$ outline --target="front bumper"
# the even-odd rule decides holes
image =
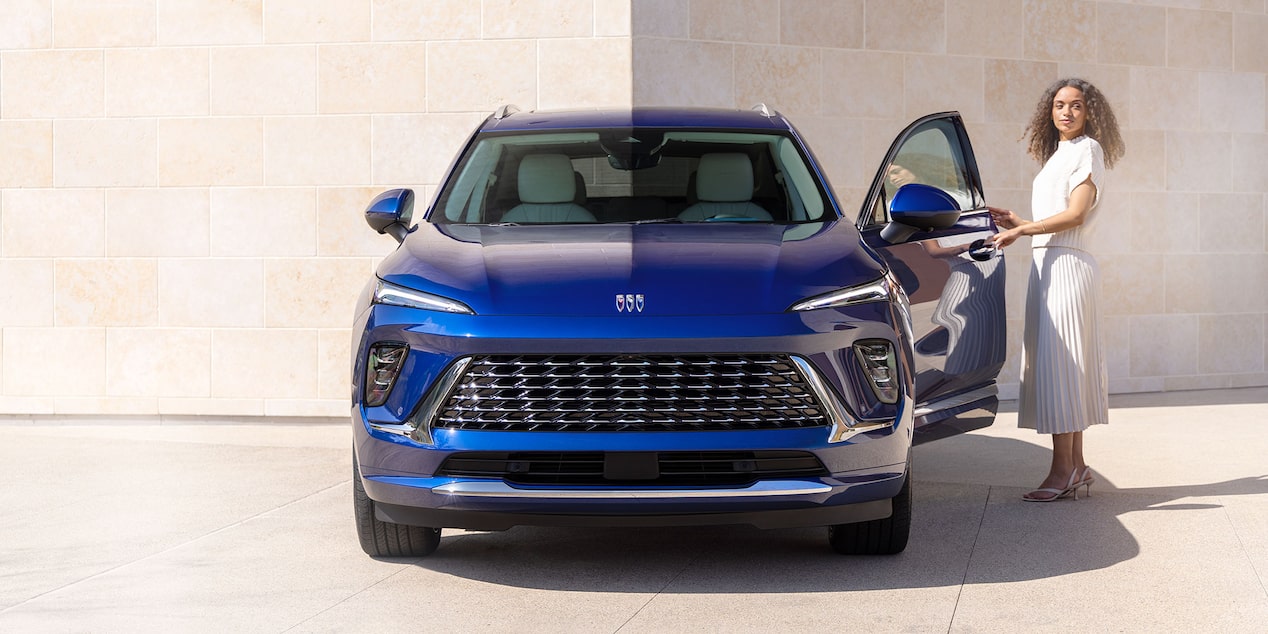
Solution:
[[[897,495],[905,477],[904,464],[880,471],[867,478],[855,476],[855,482],[830,478],[807,480],[766,480],[735,488],[582,488],[518,487],[499,482],[429,478],[365,477],[364,485],[380,520],[409,525],[484,530],[502,530],[518,525],[577,526],[659,526],[749,524],[762,528],[822,526],[886,518],[891,514],[890,499]]]
[[[793,497],[831,495],[834,487],[812,483],[760,482],[745,490],[609,491],[603,493],[608,495],[629,496],[616,498],[584,497],[588,501],[636,501],[653,504],[673,500],[682,501],[689,500],[700,506],[718,506],[716,511],[670,512],[649,512],[613,514],[598,514],[593,507],[586,513],[553,513],[441,507],[427,508],[375,502],[376,517],[380,520],[400,524],[441,528],[459,528],[475,530],[505,530],[518,525],[591,527],[596,526],[645,527],[746,524],[765,529],[832,525],[883,519],[892,516],[891,498],[898,493],[902,480],[901,475],[895,484],[887,480],[881,488],[894,490],[879,499],[844,504],[750,510],[734,510],[736,501],[748,494],[769,499],[774,495]],[[572,491],[536,492],[532,499],[543,501],[575,500],[572,495],[598,492]],[[367,482],[367,491],[374,489],[383,494],[382,483]],[[517,491],[509,500],[524,500]],[[667,493],[683,497],[666,497]]]
[[[906,399],[892,428],[862,434],[846,442],[829,443],[827,428],[739,432],[637,433],[443,432],[435,446],[423,447],[380,432],[372,432],[362,418],[357,425],[356,451],[365,491],[374,502],[379,520],[408,525],[500,531],[517,525],[572,526],[672,526],[746,524],[764,528],[832,525],[887,518],[891,513],[890,499],[897,495],[906,476],[911,441],[912,407]],[[436,469],[449,455],[464,451],[514,451],[547,447],[557,451],[707,451],[749,449],[799,449],[815,454],[829,472],[825,477],[759,480],[747,485],[698,487],[680,486],[573,486],[513,484],[499,479],[434,476]]]

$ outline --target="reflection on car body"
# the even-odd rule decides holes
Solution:
[[[354,508],[361,545],[372,556],[422,556],[437,548],[441,527],[500,530],[517,525],[684,525],[745,523],[761,527],[829,526],[829,544],[842,553],[895,553],[905,548],[910,527],[912,442],[990,424],[996,407],[994,380],[1003,361],[1003,261],[963,247],[992,233],[967,135],[957,113],[926,116],[898,135],[856,219],[842,208],[809,149],[787,119],[762,107],[753,111],[681,109],[523,113],[504,108],[481,124],[461,151],[420,222],[413,224],[413,191],[385,191],[366,208],[367,223],[402,242],[380,265],[357,305],[353,347]],[[930,156],[945,180],[895,186],[886,178],[897,157]]]

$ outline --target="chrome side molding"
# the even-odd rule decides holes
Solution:
[[[998,388],[996,384],[992,384],[973,390],[923,404],[914,410],[914,416],[918,418],[940,411],[972,403],[988,397],[997,396]]]

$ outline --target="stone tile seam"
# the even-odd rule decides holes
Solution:
[[[1264,575],[1258,568],[1254,560],[1251,556],[1246,543],[1229,513],[1229,506],[1222,497],[1219,498],[1224,517],[1228,521],[1229,526],[1237,540],[1242,554],[1245,558],[1251,570],[1254,574],[1259,584],[1262,595],[1268,599],[1268,584],[1265,584]]]
[[[672,585],[700,558],[698,554],[690,558],[673,577],[668,580],[658,589],[624,621],[614,630],[614,634],[621,632],[631,623],[654,601],[665,592],[666,589]]]
[[[982,507],[978,525],[970,551],[965,563],[964,572],[962,579],[956,594],[956,599],[948,622],[947,629],[948,634],[953,631],[956,615],[962,595],[965,586],[972,566],[973,555],[975,554],[977,544],[982,532],[982,529],[995,486],[988,486],[985,498]]]
[[[321,609],[307,617],[300,620],[289,627],[282,631],[289,632],[294,630],[330,611],[343,604],[346,603],[408,570],[412,569],[416,566],[405,564],[400,564],[397,569],[384,577]]]

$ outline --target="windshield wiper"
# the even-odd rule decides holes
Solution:
[[[640,220],[631,222],[630,224],[638,225],[647,224],[672,223],[684,223],[681,219],[675,217],[673,218],[661,218]]]

